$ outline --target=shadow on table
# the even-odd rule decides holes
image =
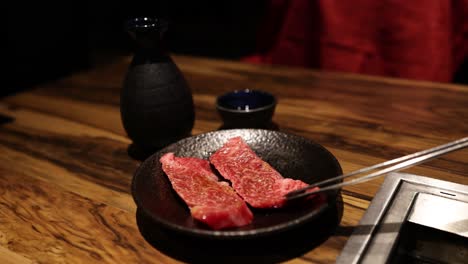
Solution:
[[[14,120],[14,118],[8,116],[2,115],[0,113],[0,125],[1,125],[13,122]]]
[[[127,149],[127,153],[132,159],[140,161],[143,161],[153,154],[160,149],[146,149],[139,147],[135,144],[134,143],[130,143]]]
[[[322,216],[298,228],[262,238],[245,239],[235,240],[209,239],[190,236],[159,227],[160,225],[154,222],[145,214],[141,210],[137,210],[136,216],[139,229],[145,240],[158,250],[171,257],[178,260],[191,263],[276,263],[299,257],[318,246],[328,239],[335,231],[341,220],[343,209],[341,194],[339,198],[334,206],[328,208]]]

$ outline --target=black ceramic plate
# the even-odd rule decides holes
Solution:
[[[326,199],[319,198],[295,204],[279,209],[252,209],[255,218],[251,224],[238,228],[218,231],[212,230],[192,218],[187,206],[178,196],[172,188],[167,177],[161,168],[159,157],[168,152],[173,152],[178,156],[197,157],[207,159],[229,139],[236,136],[241,136],[254,151],[264,160],[270,164],[285,177],[297,179],[310,183],[330,178],[341,174],[341,168],[338,162],[332,154],[320,145],[302,137],[275,131],[254,129],[234,129],[207,133],[184,139],[161,150],[151,156],[143,162],[135,173],[132,184],[132,193],[138,208],[153,220],[156,225],[188,235],[199,237],[219,239],[240,239],[266,236],[299,227],[321,216],[327,207],[335,203],[338,192],[327,193]]]

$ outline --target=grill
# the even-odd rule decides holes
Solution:
[[[392,173],[387,176],[381,188],[372,201],[368,209],[346,244],[336,263],[464,263],[468,263],[468,186],[412,174]]]

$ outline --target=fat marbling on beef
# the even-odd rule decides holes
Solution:
[[[213,172],[208,161],[202,159],[190,157],[177,157],[172,153],[168,153],[159,158],[162,164],[162,168],[168,177],[172,186],[177,193],[186,203],[190,209],[192,217],[200,221],[205,223],[214,229],[220,229],[232,227],[237,227],[249,224],[253,218],[253,214],[245,203],[229,185],[227,182],[218,181],[218,177]]]
[[[284,206],[285,202],[284,195],[291,191],[307,186],[307,184],[299,180],[295,180],[288,178],[284,178],[271,166],[260,158],[256,154],[246,143],[241,137],[234,137],[229,140],[210,157],[210,161],[224,178],[230,180],[234,189],[247,203],[256,208],[275,208]]]

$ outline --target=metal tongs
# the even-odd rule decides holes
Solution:
[[[303,188],[290,192],[285,196],[287,201],[300,198],[321,192],[337,189],[345,186],[352,185],[368,181],[379,176],[411,167],[425,162],[447,153],[455,151],[464,148],[468,146],[468,136],[445,144],[421,151],[371,166],[367,167],[345,174],[309,185]],[[319,187],[359,174],[378,169],[383,167],[388,167],[372,173],[364,175],[350,181],[333,184],[317,189],[319,190],[307,191],[313,188]],[[389,165],[394,165],[389,167]]]

